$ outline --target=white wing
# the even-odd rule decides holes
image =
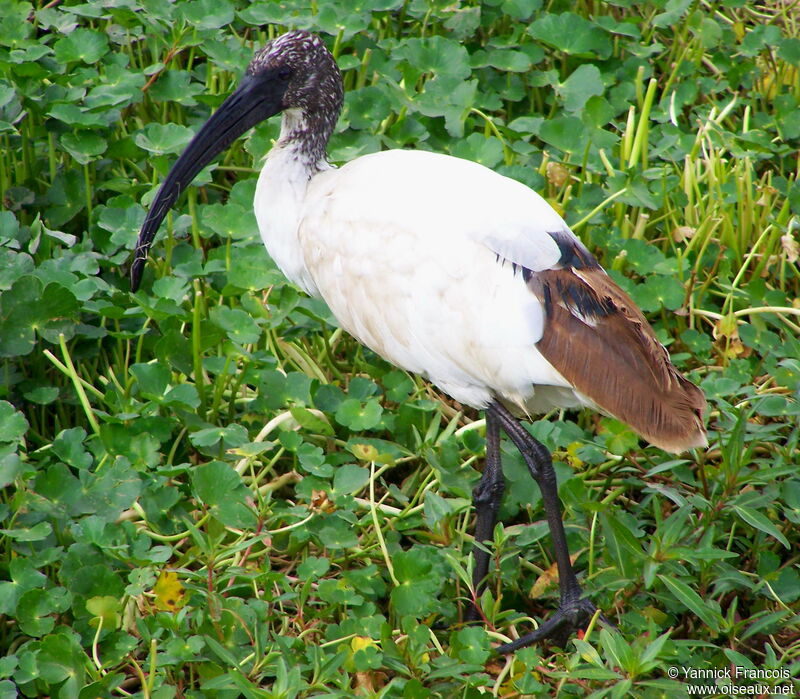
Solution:
[[[558,263],[560,251],[548,233],[570,231],[565,222],[537,193],[521,183],[500,175],[478,163],[446,155],[424,151],[392,150],[360,157],[344,166],[341,172],[354,192],[362,192],[361,206],[377,206],[380,210],[373,212],[377,219],[402,221],[409,225],[415,222],[424,227],[433,226],[457,239],[465,237],[484,245],[504,259],[534,271],[550,268]]]
[[[395,364],[426,376],[459,401],[482,408],[496,394],[529,406],[535,383],[569,389],[569,384],[534,348],[544,330],[543,306],[527,287],[521,273],[504,260],[534,271],[556,267],[562,252],[548,232],[568,232],[566,224],[540,197],[525,186],[469,161],[420,151],[388,151],[359,158],[340,169],[320,173],[310,182],[298,233],[302,256],[316,287],[344,328],[359,340]],[[553,390],[558,405],[578,403],[571,391]]]

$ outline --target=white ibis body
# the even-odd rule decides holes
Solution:
[[[149,246],[169,207],[199,171],[250,127],[282,111],[282,130],[261,171],[254,204],[261,235],[269,254],[289,279],[310,294],[324,299],[343,328],[393,364],[422,375],[460,402],[487,411],[487,457],[483,475],[475,493],[477,542],[491,539],[503,488],[498,435],[503,429],[519,449],[541,489],[559,570],[561,606],[539,629],[499,649],[506,652],[548,637],[562,644],[597,611],[582,593],[569,559],[550,455],[514,417],[561,407],[590,406],[625,421],[649,442],[673,452],[707,444],[701,416],[706,403],[700,390],[680,375],[636,305],[608,276],[556,212],[535,192],[476,163],[427,151],[393,150],[362,156],[336,170],[326,161],[326,146],[342,107],[343,87],[336,63],[318,36],[294,30],[270,42],[255,55],[239,87],[210,118],[177,161],[157,194],[141,231],[131,272],[134,291],[138,286]],[[490,560],[484,547],[476,547],[474,583],[479,595]]]

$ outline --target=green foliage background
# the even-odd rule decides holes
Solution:
[[[800,144],[800,11],[793,2],[667,0],[602,2],[364,0],[360,3],[220,0],[94,0],[43,3],[0,0],[0,674],[0,697],[269,697],[686,696],[683,679],[670,679],[667,668],[772,668],[797,690],[799,667],[800,378],[797,155]],[[483,449],[482,420],[366,351],[338,330],[327,309],[290,286],[264,255],[251,208],[258,162],[279,132],[277,119],[258,127],[201,176],[171,216],[139,294],[130,295],[125,271],[145,209],[177,153],[233,86],[256,48],[289,26],[321,32],[342,68],[348,99],[329,151],[334,163],[385,148],[424,148],[473,159],[542,191],[643,308],[676,362],[709,396],[710,449],[675,458],[640,443],[624,425],[589,413],[554,415],[530,429],[555,452],[568,535],[588,592],[620,630],[594,628],[564,649],[530,647],[507,659],[490,656],[491,643],[523,632],[558,601],[540,498],[513,449],[507,452],[509,486],[495,537],[497,574],[483,601],[487,628],[458,624],[469,599],[470,499]]]

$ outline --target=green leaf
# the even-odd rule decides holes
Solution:
[[[681,604],[698,617],[714,632],[718,632],[724,622],[719,612],[713,608],[685,583],[674,577],[660,574],[657,576]]]
[[[193,96],[203,93],[205,90],[202,84],[192,81],[190,72],[183,70],[165,70],[149,90],[149,95],[153,100],[176,103],[186,106],[193,106],[197,103]]]
[[[501,7],[504,14],[506,14],[518,20],[527,20],[536,12],[542,8],[543,0],[503,0]]]
[[[90,112],[74,104],[66,103],[55,103],[48,113],[48,116],[59,120],[70,126],[74,126],[86,128],[99,127],[106,126],[106,120],[99,114]]]
[[[458,658],[467,663],[482,665],[486,662],[492,652],[488,636],[485,629],[474,626],[460,629],[454,635],[452,642],[452,647]]]
[[[77,696],[76,690],[83,685],[85,674],[85,664],[88,660],[75,636],[63,632],[51,635],[42,639],[37,660],[42,679],[52,684],[67,682],[61,687],[60,696]]]
[[[230,308],[226,306],[216,306],[208,313],[212,322],[226,332],[229,339],[241,345],[256,343],[261,336],[261,329],[249,314],[238,308]]]
[[[339,387],[332,384],[323,384],[318,388],[314,394],[313,399],[314,406],[321,410],[328,412],[335,412],[341,403],[345,398],[345,394]]]
[[[10,288],[14,282],[20,277],[30,273],[33,269],[33,260],[29,255],[0,248],[0,291]],[[7,215],[11,215],[14,224],[18,224],[16,220],[9,212],[0,212],[0,226],[9,220]],[[9,235],[9,239],[15,236]]]
[[[203,639],[213,653],[229,667],[238,667],[238,662],[235,656],[227,649],[216,640],[210,636],[205,636]]]
[[[450,76],[464,81],[470,74],[469,58],[466,48],[456,41],[442,36],[433,36],[425,39],[415,38],[407,39],[393,51],[393,56],[400,59],[404,59],[421,73],[430,73],[440,76]]]
[[[652,24],[657,27],[669,27],[677,23],[685,14],[692,4],[692,0],[668,0],[665,6],[665,11],[655,16],[652,21]]]
[[[105,206],[100,209],[98,224],[101,228],[112,233],[111,242],[118,247],[132,248],[145,217],[145,210],[140,204],[131,201],[122,206]]]
[[[481,134],[476,133],[472,133],[465,139],[458,140],[451,149],[452,155],[477,162],[487,167],[493,168],[503,161],[503,146],[499,139],[493,136],[486,137]]]
[[[12,558],[8,565],[11,581],[0,581],[0,613],[14,617],[19,598],[27,591],[45,586],[47,580],[46,576],[34,568],[32,563],[28,559],[22,558]]]
[[[568,116],[560,116],[543,122],[539,130],[539,135],[542,140],[564,152],[581,153],[585,152],[587,142],[586,129],[583,123],[578,117]]]
[[[732,508],[740,518],[750,525],[772,537],[781,543],[785,548],[790,549],[791,547],[787,539],[772,521],[767,518],[764,514],[753,508],[737,504],[733,504]]]
[[[623,576],[629,579],[636,577],[644,553],[641,545],[628,528],[614,515],[609,510],[601,514],[601,520],[608,550]]]
[[[106,152],[107,146],[107,141],[97,133],[86,131],[64,134],[60,139],[61,144],[77,162],[83,165],[93,161]]]
[[[739,50],[742,55],[748,57],[753,57],[757,55],[766,48],[775,46],[781,42],[781,33],[779,27],[772,25],[762,24],[756,26],[751,30],[746,33],[741,42]],[[690,2],[690,0],[682,0],[685,2]]]
[[[112,596],[96,596],[86,600],[86,610],[93,616],[98,618],[92,621],[97,622],[102,619],[104,628],[115,628],[119,625],[121,608],[120,600]]]
[[[78,28],[66,37],[56,41],[54,45],[55,57],[60,63],[68,63],[81,61],[88,64],[97,63],[109,50],[107,35],[103,33],[82,28]]]
[[[1,533],[17,541],[24,542],[32,542],[44,540],[52,533],[52,527],[49,522],[43,521],[29,527],[21,527],[13,529],[0,529]]]
[[[92,88],[85,100],[85,106],[90,109],[97,110],[114,106],[121,107],[137,103],[142,100],[142,89],[145,83],[145,77],[141,72],[133,71],[123,65],[108,65],[103,82]]]
[[[179,10],[186,20],[199,30],[215,30],[232,23],[234,19],[234,6],[227,0],[190,0],[179,5]]]
[[[229,201],[228,203],[207,205],[201,208],[202,219],[204,224],[223,238],[230,238],[234,240],[241,240],[252,241],[258,244],[252,246],[261,253],[261,263],[264,264],[267,258],[260,238],[258,234],[258,228],[251,200],[245,206]]]
[[[566,12],[558,15],[548,13],[537,19],[528,27],[528,32],[536,39],[559,50],[571,55],[605,58],[609,58],[613,46],[607,33],[584,18],[571,12]]]
[[[307,409],[297,406],[290,407],[291,414],[301,427],[308,431],[316,434],[333,435],[334,433],[333,429],[327,421],[321,417]]]
[[[194,385],[187,383],[183,383],[170,387],[163,398],[163,403],[168,406],[179,407],[190,410],[194,410],[200,405],[200,401],[197,389]]]
[[[454,509],[451,502],[432,491],[428,491],[425,496],[424,507],[423,511],[426,520],[432,528],[442,519],[452,513]]]
[[[364,403],[354,398],[346,398],[340,405],[336,412],[335,417],[336,421],[354,431],[362,431],[371,429],[375,427],[380,423],[383,411],[381,406],[376,399],[371,399]]]
[[[308,556],[297,568],[298,573],[304,580],[313,579],[320,579],[327,573],[331,566],[329,559],[325,558],[321,558],[314,556]]]
[[[719,45],[723,39],[723,31],[718,22],[709,17],[704,17],[701,22],[699,30],[695,32],[700,39],[701,43],[706,49],[710,49]]]
[[[408,455],[408,453],[399,448],[396,444],[382,440],[360,436],[349,440],[346,446],[348,450],[358,459],[365,461],[375,461],[376,463],[393,465],[398,459]]]
[[[329,478],[333,475],[334,469],[332,464],[326,462],[325,453],[320,447],[307,443],[302,443],[297,447],[296,452],[299,461],[304,471],[320,478]]]
[[[54,511],[72,514],[84,514],[87,510],[86,501],[81,492],[80,483],[67,466],[62,463],[56,463],[39,473],[34,482],[34,490],[42,497],[49,500]],[[46,522],[41,522],[40,525],[46,525]],[[45,531],[45,535],[50,533]]]
[[[84,443],[88,434],[83,428],[77,427],[64,430],[59,432],[52,444],[53,453],[57,455],[63,462],[69,465],[82,470],[88,469],[93,462],[93,456],[85,450]]]
[[[595,65],[585,64],[578,67],[557,89],[562,98],[566,110],[572,112],[580,112],[591,97],[603,95],[604,87],[600,71]]]
[[[348,397],[355,398],[364,401],[378,393],[379,389],[378,385],[373,381],[363,376],[352,377],[348,385]]]
[[[205,428],[198,430],[190,435],[190,440],[196,447],[210,447],[218,444],[221,442],[228,448],[241,446],[249,441],[245,428],[240,425],[230,425],[226,427],[217,427]]]
[[[538,135],[540,129],[545,120],[541,117],[533,117],[523,116],[515,119],[509,123],[508,127],[511,129],[523,134],[534,135]]]
[[[359,541],[352,524],[337,516],[330,516],[322,520],[317,533],[322,544],[325,548],[334,549],[339,549],[352,548],[357,546]]]
[[[284,281],[284,277],[267,255],[262,244],[234,248],[233,263],[228,271],[228,283],[240,289],[259,291]]]
[[[647,312],[653,312],[665,308],[669,310],[677,310],[682,306],[686,295],[684,287],[680,280],[673,277],[657,275],[648,278],[643,286],[636,288],[635,298],[642,309]]]
[[[792,37],[788,38],[782,38],[778,47],[778,56],[782,59],[794,65],[800,65],[800,38]]]
[[[39,386],[24,393],[24,397],[30,402],[42,405],[52,404],[60,395],[60,389],[54,386]]]
[[[459,138],[464,135],[464,121],[469,111],[476,103],[478,83],[476,79],[467,81],[449,76],[438,77],[425,83],[425,91],[416,98],[412,105],[415,110],[428,117],[444,117],[446,130],[451,137]]]
[[[402,617],[407,615],[419,617],[433,610],[436,605],[436,594],[440,588],[443,581],[437,568],[433,565],[434,561],[433,554],[430,549],[418,548],[405,551],[399,551],[392,557],[394,572],[399,585],[391,591],[391,602],[395,613]]]
[[[349,91],[346,95],[346,103],[347,115],[351,128],[358,129],[372,129],[383,117],[392,106],[389,95],[382,85],[370,85],[357,90]]]
[[[656,276],[649,279],[645,282],[646,293],[658,303],[669,311],[676,311],[682,306],[686,296],[686,292],[680,280],[674,277]]]
[[[17,604],[16,614],[17,622],[21,631],[29,636],[40,637],[50,632],[55,627],[55,620],[52,615],[56,610],[51,608],[50,597],[46,591],[41,589],[31,589],[21,595]]]
[[[15,410],[14,406],[5,401],[0,401],[0,442],[13,443],[21,441],[30,424],[21,412]]]
[[[85,207],[86,199],[86,190],[84,178],[80,172],[75,170],[71,170],[64,172],[59,172],[56,176],[51,187],[47,193],[46,202],[51,205],[45,210],[45,219],[50,227],[58,229],[70,220]]]
[[[497,49],[493,49],[488,51],[484,60],[486,64],[503,71],[514,72],[525,72],[531,69],[531,60],[527,53],[520,51],[505,49],[501,50]]]
[[[195,133],[188,127],[172,123],[162,124],[152,121],[134,136],[134,142],[141,148],[156,155],[175,154],[182,152]]]
[[[346,464],[336,468],[334,475],[333,486],[333,491],[335,495],[348,494],[353,494],[365,487],[369,480],[370,474],[369,469],[351,464]]]
[[[131,465],[127,458],[119,455],[111,464],[106,466],[95,474],[84,471],[80,474],[83,493],[88,500],[89,510],[105,521],[112,522],[125,510],[131,506],[142,491],[142,480],[138,473]],[[143,441],[141,435],[134,435],[134,441]]]
[[[192,488],[195,494],[224,525],[242,528],[254,527],[256,521],[254,512],[247,503],[250,493],[245,487],[238,473],[225,463],[216,461],[196,467],[192,471],[191,478]]]
[[[163,396],[169,384],[170,378],[170,372],[168,368],[159,363],[152,363],[150,364],[135,364],[130,367],[130,371],[136,379],[142,396],[159,397]]]
[[[392,370],[382,377],[382,383],[386,392],[386,398],[391,401],[398,403],[402,402],[407,399],[415,387],[413,382],[409,376],[405,372],[398,370]]]
[[[12,287],[0,295],[0,357],[20,356],[30,354],[35,344],[37,332],[51,342],[57,342],[59,333],[63,333],[68,340],[74,333],[75,316],[80,308],[78,301],[71,291],[59,284],[51,283],[44,287],[39,279],[31,276],[23,276],[15,282]]]
[[[0,45],[5,46],[14,46],[19,42],[23,42],[35,31],[35,27],[29,17],[33,8],[29,3],[21,2],[5,2],[2,7],[3,11],[0,15]]]
[[[590,127],[599,128],[608,124],[614,116],[614,110],[607,100],[603,96],[596,95],[589,98],[585,104],[580,118]]]
[[[21,652],[18,656],[18,661],[17,668],[14,674],[14,678],[16,682],[22,684],[37,679],[40,675],[36,660],[38,653],[34,652]]]

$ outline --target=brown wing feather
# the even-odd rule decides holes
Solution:
[[[666,350],[658,341],[652,329],[631,298],[599,267],[565,268],[538,272],[529,277],[529,287],[544,304],[547,319],[543,336],[536,346],[544,357],[579,391],[611,415],[627,423],[644,438],[663,449],[674,452],[707,444],[702,418],[706,402],[701,390],[682,376],[672,364]]]

